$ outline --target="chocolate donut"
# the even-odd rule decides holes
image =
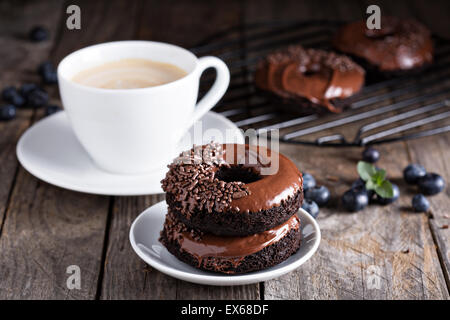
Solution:
[[[269,54],[259,65],[255,74],[255,83],[259,88],[273,93],[289,102],[293,102],[298,105],[300,109],[314,107],[328,110],[332,112],[340,112],[341,108],[337,107],[332,101],[349,97],[359,91],[363,85],[365,73],[363,69],[349,58],[343,55],[316,49],[305,49],[298,45]]]
[[[274,228],[260,233],[242,237],[222,237],[204,233],[188,228],[182,223],[169,211],[162,231],[160,240],[169,251],[180,260],[192,266],[203,270],[231,274],[244,273],[264,269],[282,262],[298,250],[301,240],[300,220],[295,214],[285,222]]]
[[[162,187],[166,194],[166,200],[174,216],[188,227],[217,235],[236,236],[244,236],[268,230],[284,222],[297,212],[301,205],[303,199],[302,176],[296,166],[286,157],[267,148],[245,145],[229,144],[225,145],[212,145],[196,147],[178,158],[169,166],[169,170],[165,178],[162,182]],[[210,153],[213,155],[206,161],[200,161],[202,154]]]
[[[362,59],[382,73],[387,73],[417,69],[431,63],[433,59],[433,46],[430,31],[420,23],[411,19],[402,19],[394,17],[382,17],[381,22],[381,29],[377,29],[371,30],[367,28],[365,21],[358,21],[347,24],[338,30],[333,40],[334,46],[340,51]]]
[[[205,146],[196,146],[187,152],[181,154],[169,167],[169,171],[162,183],[168,207],[165,223],[160,235],[160,242],[177,258],[197,268],[209,271],[232,274],[260,270],[282,262],[298,250],[301,240],[300,220],[296,214],[303,199],[302,176],[294,164],[284,156],[264,147],[232,144],[221,145],[212,143]]]

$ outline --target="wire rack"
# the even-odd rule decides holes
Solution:
[[[381,79],[368,72],[365,86],[361,92],[341,102],[347,106],[344,112],[337,114],[311,112],[298,115],[286,112],[280,106],[281,102],[275,100],[262,93],[254,86],[253,75],[259,61],[271,51],[293,44],[300,44],[306,47],[332,49],[329,41],[341,23],[328,21],[311,21],[307,22],[273,22],[233,27],[205,40],[191,50],[198,55],[216,55],[226,62],[231,71],[231,82],[227,93],[214,110],[230,119],[239,127],[243,129],[254,128],[257,133],[278,128],[281,142],[325,146],[360,146],[385,143],[433,135],[450,131],[450,41],[434,36],[435,56],[433,64],[425,70],[413,76],[404,76],[388,79]],[[201,88],[205,89],[210,86],[214,78],[214,73],[207,73],[202,77]]]

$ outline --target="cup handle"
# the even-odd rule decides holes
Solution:
[[[205,57],[199,58],[198,67],[198,77],[200,78],[201,74],[208,68],[212,67],[216,69],[217,73],[215,81],[209,91],[205,95],[197,104],[190,120],[187,128],[190,128],[193,124],[207,113],[211,109],[212,109],[225,93],[228,87],[230,79],[230,73],[228,68],[224,62],[218,58],[211,56],[207,56]]]

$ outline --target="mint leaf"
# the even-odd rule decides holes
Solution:
[[[392,184],[389,181],[385,180],[380,184],[375,187],[375,192],[380,196],[384,198],[391,198],[394,196]]]
[[[377,185],[371,178],[370,180],[366,181],[366,185],[365,186],[367,190],[376,190]]]
[[[372,176],[372,180],[378,185],[380,185],[385,179],[386,175],[386,171],[383,169],[378,169],[374,175]]]
[[[361,179],[365,181],[365,186],[367,190],[374,190],[380,197],[385,198],[390,198],[394,197],[392,184],[386,179],[386,170],[382,169],[378,169],[373,165],[367,162],[359,161],[357,165],[357,170],[359,175]]]
[[[359,161],[357,165],[357,170],[362,180],[366,181],[371,180],[372,176],[374,176],[377,172],[376,168],[371,164],[367,162],[361,161]]]

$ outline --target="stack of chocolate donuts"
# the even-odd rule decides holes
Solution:
[[[199,269],[230,274],[242,273],[260,270],[282,262],[298,250],[301,238],[300,221],[296,213],[301,206],[303,198],[302,176],[294,164],[286,157],[272,150],[262,147],[234,144],[212,144],[197,146],[183,153],[170,164],[168,173],[161,184],[165,192],[168,209],[164,226],[160,236],[160,242],[178,259]]]
[[[394,17],[383,17],[381,21],[381,29],[368,29],[365,21],[358,21],[347,24],[340,28],[332,39],[332,44],[336,50],[343,54],[316,49],[306,49],[299,45],[292,45],[288,48],[279,50],[267,55],[259,65],[255,73],[255,83],[257,87],[279,98],[282,107],[291,111],[302,112],[312,109],[340,112],[346,104],[345,99],[359,92],[364,83],[366,71],[370,73],[372,79],[389,78],[400,75],[416,73],[432,63],[433,57],[433,44],[429,30],[419,22],[411,19],[402,19]],[[363,68],[352,60],[357,61]]]

